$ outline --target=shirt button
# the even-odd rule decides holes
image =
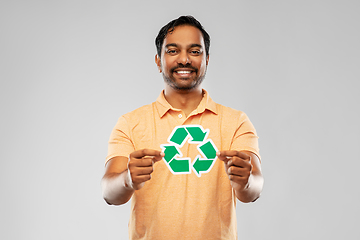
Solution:
[[[179,114],[178,117],[181,118],[182,118],[182,114]]]

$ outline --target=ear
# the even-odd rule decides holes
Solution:
[[[206,66],[208,66],[209,59],[209,55],[207,55],[206,60]]]
[[[155,58],[155,62],[157,66],[160,73],[162,72],[161,65],[161,59],[160,58],[156,53]]]

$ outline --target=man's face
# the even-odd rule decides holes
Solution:
[[[164,40],[162,48],[161,57],[156,56],[156,62],[160,71],[162,72],[165,82],[174,89],[179,90],[190,90],[194,89],[200,85],[205,76],[209,57],[205,54],[205,45],[201,31],[195,27],[186,25],[176,26],[173,32],[168,33]]]

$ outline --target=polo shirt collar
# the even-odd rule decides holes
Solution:
[[[209,110],[215,114],[218,114],[217,111],[216,103],[211,99],[207,91],[203,89],[203,93],[204,93],[203,97],[200,103],[195,111],[192,115],[201,113],[205,111],[206,109]],[[162,118],[169,110],[178,111],[180,110],[175,108],[174,108],[169,104],[165,98],[163,90],[155,102],[157,107],[157,108],[160,118]]]

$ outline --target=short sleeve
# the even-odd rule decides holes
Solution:
[[[124,116],[123,116],[118,119],[118,120],[116,124],[111,133],[110,138],[108,144],[108,154],[106,158],[106,162],[110,160],[112,158],[118,156],[123,156],[128,157],[134,150],[134,146],[131,140],[131,135],[129,126]]]
[[[245,113],[242,113],[239,118],[238,127],[235,133],[233,140],[231,144],[231,149],[241,151],[249,151],[257,155],[260,160],[258,141],[258,137],[255,129],[253,125]]]

